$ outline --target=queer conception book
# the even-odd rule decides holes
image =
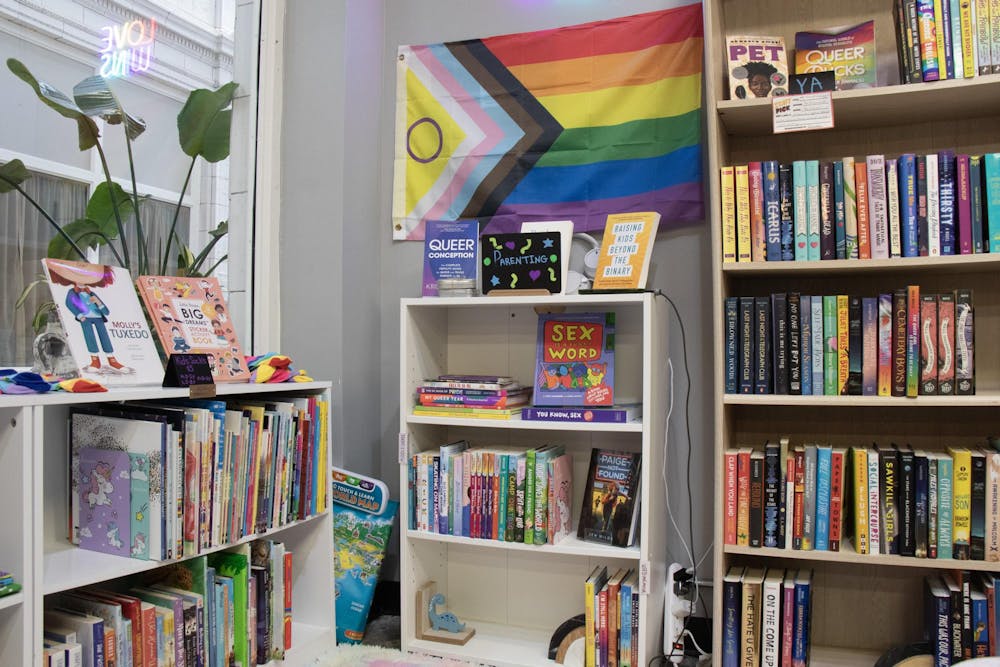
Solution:
[[[580,539],[623,547],[632,546],[635,542],[637,535],[638,500],[641,462],[641,453],[614,451],[596,448],[592,450],[577,535]]]
[[[615,314],[611,312],[594,313],[540,314],[538,321],[537,346],[535,376],[534,405],[572,407],[611,406],[614,402],[614,340]]]

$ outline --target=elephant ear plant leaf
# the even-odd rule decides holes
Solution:
[[[77,104],[68,96],[52,86],[35,78],[33,74],[18,59],[8,58],[7,63],[8,69],[16,76],[31,86],[38,97],[41,101],[64,117],[76,121],[78,127],[79,149],[84,151],[97,146],[100,134],[96,122],[81,110]]]

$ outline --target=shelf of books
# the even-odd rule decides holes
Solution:
[[[246,664],[304,664],[335,644],[333,572],[333,528],[329,505],[330,430],[329,425],[329,383],[223,384],[216,399],[191,400],[187,389],[115,388],[105,393],[1,397],[0,456],[5,472],[0,492],[6,510],[0,522],[9,533],[25,535],[0,544],[2,563],[24,587],[22,593],[0,598],[0,615],[9,631],[0,640],[0,663],[37,664],[52,655],[90,663],[104,650],[131,658],[117,664],[143,664],[140,654],[152,650],[164,665],[167,657],[208,660],[210,651],[224,662],[234,659]]]
[[[602,590],[585,595],[585,582],[603,572],[604,594],[635,611],[627,625],[635,630],[615,640],[620,650],[632,650],[643,664],[660,651],[665,563],[664,499],[658,492],[665,433],[663,419],[641,420],[643,414],[665,414],[666,307],[652,294],[613,295],[403,299],[401,305],[400,477],[401,481],[402,563],[403,646],[407,650],[506,665],[546,665],[549,639],[562,624],[595,603]],[[464,645],[451,645],[423,635],[415,620],[416,592],[430,582],[447,598],[447,608],[476,632]],[[556,352],[564,357],[554,370],[539,361],[539,348],[555,350],[552,334],[575,342]],[[640,596],[635,582],[641,572],[648,587]],[[583,403],[583,395],[601,398],[605,405]],[[562,397],[566,403],[547,403],[549,391]],[[593,629],[601,618],[590,615]]]
[[[1000,350],[991,343],[1000,324],[1000,292],[995,279],[1000,253],[1000,142],[990,129],[1000,121],[1000,72],[989,2],[954,3],[913,0],[801,3],[788,0],[713,0],[704,3],[711,221],[713,236],[716,460],[715,580],[729,582],[714,591],[714,651],[726,665],[787,650],[810,665],[871,664],[889,648],[918,641],[930,632],[918,610],[928,608],[927,588],[964,571],[948,610],[972,627],[974,600],[990,598],[996,589],[989,578],[1000,562],[988,549],[1000,541],[992,478],[976,462],[992,462],[1000,388]],[[775,95],[831,89],[833,128],[772,134]],[[978,649],[967,636],[945,642],[957,653],[934,662],[945,665],[973,655],[996,654],[997,625],[987,618],[991,645]],[[767,582],[793,596],[769,610],[752,603]],[[973,481],[957,473],[970,452]],[[775,618],[782,623],[777,643],[752,640],[775,636]],[[785,612],[803,609],[803,619]]]

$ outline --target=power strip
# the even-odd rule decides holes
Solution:
[[[680,563],[672,563],[668,568],[665,589],[664,640],[663,651],[665,655],[670,656],[669,661],[677,665],[684,659],[684,641],[682,636],[686,618],[694,612],[693,602],[687,598],[686,570]]]

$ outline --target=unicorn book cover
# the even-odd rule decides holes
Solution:
[[[534,406],[589,406],[612,405],[614,401],[614,342],[615,314],[611,312],[540,314],[538,321],[537,348],[534,387]]]
[[[130,556],[131,514],[130,502],[131,474],[131,464],[128,452],[86,447],[80,452],[80,546],[86,549],[124,556]]]

